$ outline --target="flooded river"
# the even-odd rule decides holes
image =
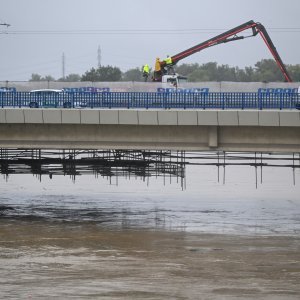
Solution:
[[[0,299],[236,299],[300,299],[300,171],[296,169],[295,176],[290,168],[264,168],[262,174],[250,166],[232,166],[219,169],[219,175],[215,166],[186,166],[186,177],[183,184],[181,178],[168,177],[132,178],[115,177],[107,178],[90,175],[78,176],[74,182],[69,176],[42,176],[41,181],[33,175],[12,175],[0,178]]]

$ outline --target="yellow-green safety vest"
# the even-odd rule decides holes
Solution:
[[[168,65],[172,64],[172,58],[171,57],[167,57],[164,61],[165,61],[166,65]]]
[[[143,72],[148,73],[149,73],[149,66],[148,65],[144,65],[143,70]]]

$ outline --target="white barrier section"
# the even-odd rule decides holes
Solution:
[[[29,91],[39,89],[81,89],[85,88],[96,89],[102,90],[108,89],[113,92],[156,92],[158,89],[163,87],[162,83],[150,82],[75,82],[54,82],[50,81],[30,82],[24,82],[2,81],[0,83],[0,87],[7,88],[13,88],[17,91]],[[204,90],[211,92],[261,92],[274,91],[278,93],[297,92],[300,82],[286,83],[288,82],[272,82],[268,83],[260,82],[189,82],[183,84],[180,88],[189,90],[193,89]],[[171,88],[170,86],[165,88]]]
[[[0,123],[13,124],[80,124],[113,125],[146,125],[165,126],[169,125],[174,126],[259,126],[282,127],[300,127],[300,111],[284,110],[285,111],[271,110],[174,110],[134,110],[100,109],[30,109],[26,108],[24,109],[0,109]]]

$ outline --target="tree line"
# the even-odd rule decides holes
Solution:
[[[184,63],[175,67],[176,73],[187,77],[189,82],[220,81],[247,82],[280,82],[284,81],[284,77],[276,63],[273,59],[264,59],[259,61],[252,67],[238,68],[240,67],[232,67],[228,65],[220,65],[216,62],[209,62],[201,65],[197,63],[189,64]],[[123,73],[118,67],[107,65],[109,66],[101,66],[98,68],[92,68],[81,75],[77,74],[70,74],[65,77],[56,80],[51,75],[43,77],[40,75],[34,73],[29,81],[52,81],[75,82],[83,81],[100,82],[125,81],[143,81],[142,72],[142,68],[132,68]],[[300,81],[300,64],[295,65],[285,65],[293,81]]]

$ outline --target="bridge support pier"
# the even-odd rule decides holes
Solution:
[[[208,146],[211,148],[216,148],[218,145],[218,127],[216,126],[210,126],[208,132]]]

